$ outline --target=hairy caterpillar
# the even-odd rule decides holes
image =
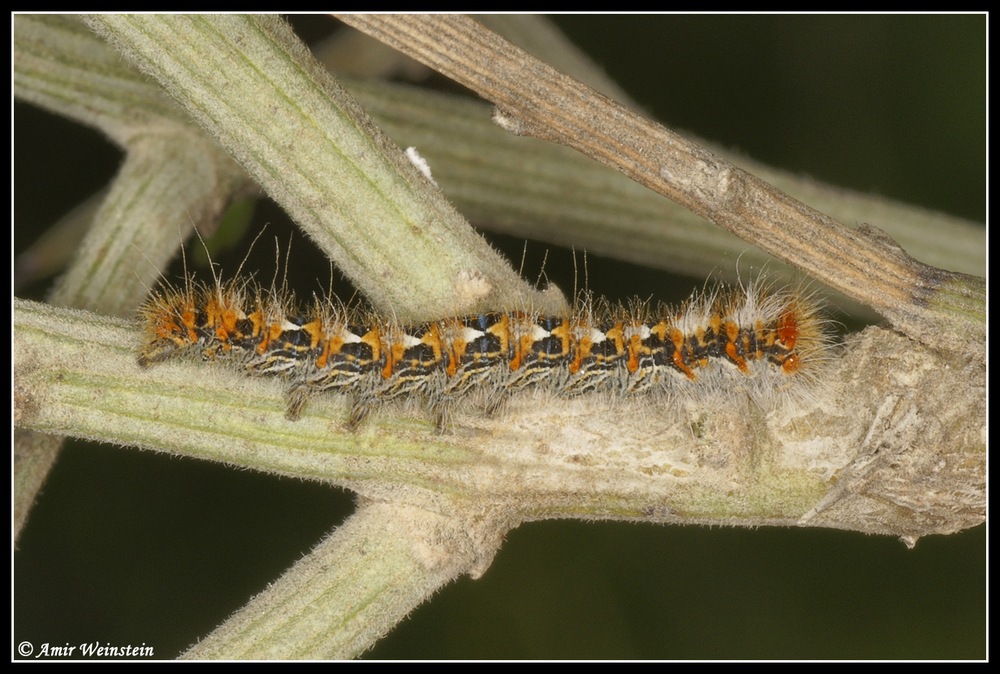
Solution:
[[[273,288],[266,292],[249,280],[205,285],[189,279],[181,289],[165,286],[153,292],[141,310],[145,336],[137,362],[143,367],[186,354],[197,354],[205,360],[229,360],[250,374],[282,376],[288,383],[287,418],[297,420],[310,396],[328,391],[350,395],[353,402],[347,425],[355,429],[373,408],[386,401],[403,397],[422,399],[435,415],[439,430],[446,426],[447,411],[458,401],[475,393],[491,413],[510,396],[523,389],[540,389],[567,396],[598,392],[620,397],[720,390],[735,386],[764,401],[798,381],[812,382],[830,340],[820,310],[808,294],[796,290],[776,289],[761,281],[701,292],[677,308],[634,303],[628,307],[589,299],[564,316],[548,316],[526,311],[503,311],[447,318],[414,325],[401,325],[368,312],[350,309],[332,297],[316,298],[305,308],[293,296]]]

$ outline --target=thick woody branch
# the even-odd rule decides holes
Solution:
[[[771,410],[729,391],[717,398],[708,394],[695,409],[682,408],[652,394],[610,406],[604,396],[582,396],[574,400],[516,396],[502,418],[485,417],[473,402],[454,414],[454,433],[434,435],[430,415],[389,414],[354,433],[344,427],[349,405],[343,396],[318,396],[298,422],[285,421],[281,381],[246,377],[217,366],[207,378],[204,363],[169,363],[141,371],[129,346],[139,339],[126,325],[97,316],[18,300],[15,305],[15,426],[143,447],[343,486],[375,501],[393,502],[445,515],[472,510],[507,523],[553,518],[610,519],[686,524],[821,526],[901,536],[909,540],[931,533],[947,533],[981,523],[985,515],[984,380],[976,367],[945,358],[877,327],[852,337],[822,377],[822,386],[776,402]]]

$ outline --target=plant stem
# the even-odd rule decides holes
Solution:
[[[482,557],[481,543],[470,538],[475,529],[468,521],[456,516],[444,517],[423,510],[385,503],[360,504],[357,512],[284,575],[181,657],[187,659],[347,659],[360,655],[439,588],[476,565],[489,565]],[[489,537],[494,547],[500,542],[496,531]]]

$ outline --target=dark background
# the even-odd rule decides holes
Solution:
[[[605,523],[541,522],[515,529],[484,578],[449,584],[366,656],[377,658],[983,658],[986,652],[985,526],[953,536],[922,539],[912,551],[894,539],[839,531],[779,529],[746,530]],[[555,21],[656,118],[760,160],[834,184],[872,192],[983,222],[985,218],[985,19],[981,16],[559,16]],[[14,642],[150,644],[160,658],[174,657],[264,588],[353,510],[351,495],[325,486],[128,449],[74,442],[68,443],[42,492],[14,555]],[[97,133],[19,103],[14,110],[14,245],[19,252],[65,211],[107,183],[120,163],[120,153]],[[593,256],[589,284],[602,293],[602,277],[632,278],[638,287],[658,282],[649,270],[613,264]],[[571,254],[534,243],[531,251],[549,250],[548,272],[565,288]],[[256,217],[283,241],[291,227],[281,212],[265,202]],[[331,19],[310,17],[295,24],[310,39],[335,25]],[[308,245],[299,235],[293,245],[293,266],[315,268]],[[18,296],[43,297],[49,281],[25,288]],[[516,262],[524,242],[506,242]],[[320,261],[318,275],[325,286],[328,270]]]

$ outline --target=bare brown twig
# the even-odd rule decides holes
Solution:
[[[478,92],[496,105],[495,121],[511,132],[559,142],[618,169],[639,182],[880,312],[898,329],[927,344],[983,358],[985,342],[985,280],[932,268],[917,262],[873,225],[853,230],[790,197],[685,138],[642,117],[533,58],[468,17],[452,15],[346,15],[339,18]]]

